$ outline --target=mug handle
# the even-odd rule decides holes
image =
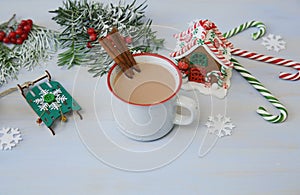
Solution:
[[[181,125],[188,125],[192,123],[197,115],[197,105],[195,101],[191,98],[185,96],[179,95],[176,101],[176,106],[182,107],[187,109],[190,113],[187,117],[187,115],[183,115],[178,113],[175,114],[174,124]]]

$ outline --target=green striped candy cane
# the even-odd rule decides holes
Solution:
[[[279,123],[283,122],[287,119],[288,113],[286,107],[281,104],[277,98],[273,96],[269,90],[264,87],[260,81],[259,81],[236,60],[232,58],[231,60],[233,63],[235,71],[236,70],[264,97],[274,106],[280,111],[280,115],[274,115],[268,112],[265,108],[261,106],[257,109],[257,113],[262,116],[265,120],[274,123]]]
[[[223,34],[223,35],[225,38],[229,38],[251,27],[257,27],[259,31],[252,33],[252,37],[255,41],[256,40],[263,36],[266,32],[266,28],[265,24],[259,21],[252,20],[254,21],[251,21],[244,23],[237,27]]]

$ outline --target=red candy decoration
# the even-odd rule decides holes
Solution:
[[[186,70],[190,67],[189,66],[186,62],[182,61],[179,61],[178,64],[178,68],[181,70]]]
[[[190,81],[192,81],[200,83],[205,83],[205,75],[203,75],[200,69],[196,67],[194,67],[190,69],[189,80]]]

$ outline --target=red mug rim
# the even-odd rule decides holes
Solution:
[[[111,75],[112,72],[117,65],[116,63],[111,67],[108,73],[107,80],[108,87],[112,94],[120,100],[124,102],[132,105],[143,106],[151,106],[161,104],[168,101],[174,97],[179,91],[181,87],[182,83],[182,77],[181,73],[175,63],[168,58],[159,54],[151,53],[140,53],[136,54],[133,54],[133,56],[151,56],[163,59],[169,63],[174,67],[178,74],[179,78],[179,83],[177,89],[167,98],[159,102],[148,104],[136,103],[130,102],[120,97],[116,94],[112,88],[110,81]]]

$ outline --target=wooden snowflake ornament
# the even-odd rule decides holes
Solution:
[[[22,94],[30,106],[35,112],[39,117],[36,122],[39,124],[43,123],[49,128],[53,135],[55,135],[54,131],[51,127],[56,119],[60,118],[61,122],[66,122],[68,118],[64,115],[70,111],[74,111],[80,116],[81,120],[82,118],[78,111],[82,108],[78,104],[64,88],[59,82],[51,80],[51,76],[47,70],[45,75],[37,79],[26,85],[20,86],[19,84],[18,87]],[[34,84],[46,78],[49,80],[38,85]]]
[[[218,116],[210,116],[206,124],[205,125],[207,126],[208,130],[209,133],[217,135],[219,137],[229,136],[232,135],[232,131],[234,127],[235,129],[235,125],[233,125],[230,118],[225,116],[223,116],[220,114],[216,115]]]
[[[266,37],[263,37],[262,40],[263,40],[261,44],[266,47],[266,49],[270,51],[273,50],[277,52],[279,52],[281,50],[285,49],[286,42],[281,39],[283,38],[279,35],[270,34]]]
[[[1,129],[0,130],[0,149],[3,150],[10,150],[14,147],[22,140],[21,133],[18,128],[3,128]]]

